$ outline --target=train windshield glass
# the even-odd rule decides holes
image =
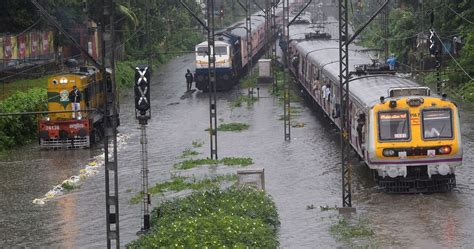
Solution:
[[[422,112],[423,124],[423,136],[425,139],[444,138],[453,138],[452,123],[452,119],[451,110],[446,109],[444,110],[425,110]]]
[[[207,45],[206,47],[197,47],[196,52],[198,56],[207,56],[208,49]]]
[[[383,112],[379,113],[379,136],[380,140],[408,140],[410,136],[409,131],[408,116],[408,112],[403,112],[397,111],[399,112]]]
[[[227,55],[227,47],[219,46],[217,47],[215,47],[215,54],[218,55]]]

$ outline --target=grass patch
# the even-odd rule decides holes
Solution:
[[[211,178],[207,178],[202,180],[197,181],[195,178],[177,177],[174,178],[169,181],[162,183],[158,183],[153,186],[148,190],[151,195],[161,194],[169,191],[173,191],[177,192],[182,191],[187,189],[196,190],[205,190],[209,189],[218,188],[222,182],[226,181],[233,182],[237,181],[237,175],[224,175]],[[141,191],[130,199],[130,204],[137,204],[141,202],[143,198],[143,192]]]
[[[220,160],[208,159],[210,158],[202,159],[191,159],[180,162],[175,164],[174,168],[178,169],[183,170],[189,169],[204,165],[216,165],[221,163],[227,166],[233,166],[240,165],[244,167],[253,164],[253,160],[250,158],[227,157],[224,158]]]
[[[204,192],[196,192],[186,197],[166,201],[152,211],[151,216],[151,232],[128,244],[126,248],[176,248],[181,247],[188,248],[192,247],[203,248],[278,248],[277,229],[279,225],[279,221],[275,203],[265,192],[256,190],[252,188],[233,188],[225,190],[214,189]]]
[[[242,107],[243,103],[246,103],[247,105],[247,107],[251,107],[257,100],[258,102],[258,98],[254,96],[243,95],[239,95],[237,99],[236,99],[230,103],[230,107],[233,108]]]
[[[218,160],[210,159],[206,158],[208,159],[191,159],[183,161],[174,165],[174,168],[184,170],[193,168],[204,165],[215,165],[219,163],[219,161]]]
[[[334,211],[338,209],[338,208],[337,206],[331,207],[327,205],[323,206],[320,206],[320,210],[323,211]]]
[[[226,124],[220,124],[218,128],[218,131],[240,131],[247,130],[249,127],[249,125],[244,123],[228,123]]]
[[[196,139],[198,140],[193,140],[192,143],[193,148],[199,148],[203,146],[204,142],[202,140]]]
[[[332,225],[330,228],[331,233],[337,240],[345,242],[351,242],[352,239],[359,238],[368,238],[373,236],[374,232],[368,225],[366,221],[360,218],[357,221],[353,222],[345,218],[340,217],[337,223]]]
[[[240,165],[244,167],[249,165],[253,164],[253,162],[252,158],[241,158],[231,157],[227,157],[220,160],[224,165],[231,166]]]
[[[186,148],[178,158],[185,158],[199,155],[200,153],[191,149],[192,148]]]

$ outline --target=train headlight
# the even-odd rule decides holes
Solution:
[[[450,167],[449,166],[445,164],[441,164],[440,166],[439,164],[438,171],[439,174],[444,176],[450,173],[451,173]]]
[[[407,104],[411,107],[416,107],[421,105],[422,103],[423,105],[424,99],[422,98],[411,98],[407,99]]]
[[[61,78],[60,81],[61,84],[67,84],[68,82],[67,78]]]
[[[399,173],[398,168],[389,168],[387,171],[388,176],[392,178],[394,178],[398,177]]]
[[[391,149],[384,149],[383,151],[383,155],[386,157],[391,157],[395,156],[395,150]]]
[[[443,146],[439,148],[438,151],[439,153],[444,155],[447,154],[451,153],[451,147],[449,146]]]

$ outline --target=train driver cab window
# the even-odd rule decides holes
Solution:
[[[215,47],[215,52],[216,56],[222,56],[227,55],[227,47],[223,46],[219,46]]]
[[[447,109],[442,110],[426,110],[422,111],[423,134],[423,138],[427,139],[446,138],[453,138],[452,121],[452,117],[451,110]]]
[[[198,57],[199,56],[207,56],[208,52],[208,47],[197,47],[196,52]]]
[[[384,140],[392,141],[393,140],[408,140],[410,137],[410,133],[408,117],[408,112],[404,111],[397,111],[395,112],[381,112],[378,114],[379,134],[379,139],[383,141]]]

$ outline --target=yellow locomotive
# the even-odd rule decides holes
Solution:
[[[101,138],[103,130],[103,125],[104,85],[101,72],[93,67],[81,67],[69,73],[55,75],[49,78],[47,83],[48,101],[48,107],[49,115],[39,121],[39,143],[41,148],[51,149],[62,148],[85,148],[90,147],[91,143]],[[72,111],[72,104],[69,97],[74,86],[81,92],[80,109],[77,113]]]

